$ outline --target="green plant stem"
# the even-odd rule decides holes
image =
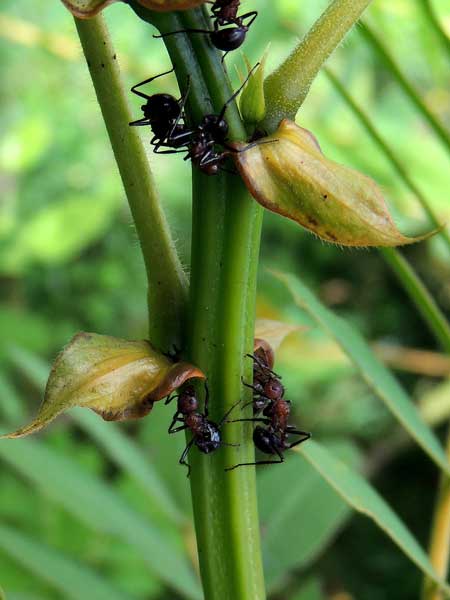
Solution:
[[[386,261],[395,272],[409,296],[415,304],[418,310],[445,351],[450,354],[450,326],[447,320],[422,282],[411,266],[401,254],[397,250],[390,248],[378,249]]]
[[[193,212],[190,299],[187,357],[207,373],[210,398],[210,417],[218,422],[240,398],[250,402],[251,396],[242,384],[241,376],[250,381],[252,364],[244,355],[253,349],[256,280],[262,215],[263,211],[250,197],[239,177],[223,173],[209,178],[194,169],[193,176]],[[244,467],[228,473],[223,468],[242,462],[251,462],[255,459],[250,424],[234,423],[224,428],[225,441],[241,444],[237,447],[225,447],[207,457],[193,449],[189,459],[192,469],[190,479],[200,568],[205,597],[209,600],[263,600],[265,596],[260,546],[255,474],[254,467]],[[206,36],[194,35],[175,35],[164,38],[181,88],[185,85],[187,73],[191,75],[191,88],[187,109],[189,121],[196,124],[204,114],[219,111],[232,92],[217,51],[212,48]],[[133,8],[144,19],[156,25],[161,32],[186,28],[205,28],[205,17],[202,9],[166,15],[152,13],[133,3]],[[234,102],[227,110],[226,116],[230,131],[230,139],[245,139],[246,134]],[[237,410],[233,417],[249,416],[250,406],[245,411]]]
[[[429,201],[415,184],[409,175],[407,170],[401,162],[392,148],[384,139],[368,115],[347,91],[345,87],[331,70],[325,67],[323,71],[337,92],[346,103],[371,137],[385,155],[391,165],[395,170],[406,186],[415,196],[426,213],[432,225],[437,228],[441,227],[438,217],[434,211]],[[450,252],[450,232],[445,228],[438,233],[445,241]]]
[[[174,345],[180,345],[187,301],[187,283],[157,194],[145,151],[136,129],[129,127],[128,123],[133,120],[124,92],[117,60],[103,17],[99,15],[92,19],[86,20],[74,19],[109,136],[136,228],[143,254],[148,280],[148,294],[150,338],[155,345],[167,351]]]
[[[266,78],[264,87],[267,109],[266,117],[261,126],[270,133],[276,129],[281,119],[286,118],[294,120],[296,114],[306,97],[313,81],[327,59],[358,20],[372,0],[333,0],[303,39],[284,62],[271,74]]]
[[[379,35],[365,22],[359,29],[365,40],[376,52],[402,89],[416,107],[444,145],[450,151],[450,137],[449,133],[434,114],[429,109],[413,86],[400,68],[388,49],[381,40]]]

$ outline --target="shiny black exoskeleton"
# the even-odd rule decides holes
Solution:
[[[239,94],[259,64],[258,62],[251,70],[243,83],[232,95],[225,103],[218,115],[210,114],[203,117],[197,128],[193,129],[191,135],[191,139],[187,149],[188,150],[185,160],[190,159],[194,165],[207,175],[216,175],[220,169],[224,170],[222,165],[232,152],[239,152],[227,144],[229,126],[225,118],[225,113],[229,105]],[[255,143],[251,143],[241,151],[245,151],[253,147]]]
[[[266,454],[277,456],[277,460],[265,460],[248,463],[241,463],[227,469],[232,470],[240,466],[270,464],[284,462],[284,452],[305,441],[311,437],[310,433],[300,430],[288,423],[291,410],[291,402],[284,399],[285,389],[281,382],[281,377],[272,371],[263,354],[248,355],[254,360],[254,385],[245,384],[252,388],[254,393],[252,403],[255,416],[262,412],[263,416],[244,419],[238,419],[234,421],[261,423],[265,426],[257,425],[253,432],[253,440],[257,449]],[[299,437],[292,442],[288,441],[291,434]]]
[[[180,394],[169,396],[164,404],[167,404],[177,397],[177,409],[168,430],[169,434],[177,433],[177,432],[188,429],[192,432],[193,436],[187,445],[180,458],[179,463],[188,467],[188,477],[190,473],[190,467],[186,460],[188,454],[194,443],[202,453],[208,454],[216,450],[223,445],[234,445],[223,442],[221,436],[221,429],[227,418],[236,405],[232,406],[218,424],[208,419],[208,409],[209,395],[207,386],[203,413],[199,411],[199,404],[195,389],[191,384],[182,390]],[[176,423],[182,423],[182,425],[175,427]]]
[[[173,68],[171,70],[143,81],[130,88],[132,92],[140,97],[144,98],[146,102],[141,108],[144,115],[142,118],[130,123],[131,126],[150,126],[154,136],[150,142],[154,147],[154,153],[173,153],[178,151],[187,146],[191,139],[192,135],[192,130],[187,127],[184,122],[184,108],[190,88],[189,80],[184,93],[179,100],[169,94],[161,93],[149,95],[137,90],[142,86],[149,83],[162,76],[172,72]],[[160,148],[171,148],[171,151],[160,150]]]
[[[257,11],[252,11],[240,16],[237,13],[239,9],[240,0],[216,0],[212,5],[211,11],[214,18],[212,30],[204,29],[188,29],[165,33],[155,37],[164,37],[175,34],[182,33],[199,33],[208,35],[213,46],[216,48],[225,52],[224,58],[228,52],[232,51],[240,47],[244,43],[248,30],[258,15]]]

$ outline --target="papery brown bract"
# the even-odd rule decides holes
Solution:
[[[76,335],[56,358],[49,376],[43,400],[36,417],[30,424],[11,433],[0,436],[4,438],[15,438],[28,435],[41,429],[62,412],[74,406],[91,408],[106,420],[116,421],[141,418],[148,414],[152,409],[154,402],[160,400],[182,385],[186,380],[194,378],[204,379],[205,375],[198,367],[182,362],[176,364],[146,341],[130,341],[98,334],[81,332]]]
[[[73,15],[79,18],[85,19],[92,18],[110,4],[122,0],[61,0],[64,4]],[[199,6],[205,2],[205,0],[137,0],[137,2],[146,8],[160,12],[167,12],[179,10],[185,10]]]
[[[344,246],[396,246],[416,242],[432,234],[413,238],[404,236],[397,229],[389,213],[379,187],[373,180],[353,169],[346,167],[328,159],[324,156],[316,139],[312,133],[285,118],[275,133],[263,139],[251,149],[245,150],[246,144],[240,143],[233,144],[239,152],[232,153],[236,164],[250,192],[257,201],[267,209],[292,219],[324,240]]]

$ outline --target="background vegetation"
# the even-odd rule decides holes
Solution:
[[[118,174],[70,16],[56,1],[36,8],[23,0],[4,0],[0,12],[0,59],[2,63],[0,165],[0,415],[6,429],[22,423],[38,408],[51,359],[76,331],[83,330],[139,339],[146,336],[145,274]],[[75,598],[85,597],[135,599],[199,597],[191,567],[195,569],[195,544],[190,521],[190,497],[184,470],[176,465],[185,439],[165,435],[171,412],[158,405],[150,417],[135,425],[112,425],[76,409],[34,440],[0,442],[0,582],[9,600]],[[315,290],[325,304],[352,323],[372,342],[382,360],[392,367],[439,435],[450,414],[450,365],[377,250],[344,250],[323,244],[292,223],[267,213],[264,226],[257,315],[309,326],[288,339],[278,357],[277,370],[283,375],[299,424],[353,466],[359,466],[425,547],[439,475],[421,450],[412,444],[335,344],[304,315],[266,269],[272,267],[297,274]],[[426,218],[413,190],[398,174],[398,163],[443,221],[450,221],[448,157],[440,129],[450,122],[449,41],[431,17],[427,0],[377,0],[364,18],[376,38],[359,26],[327,64],[391,149],[396,159],[389,159],[361,123],[361,116],[324,72],[317,78],[297,120],[316,134],[326,155],[371,175],[381,184],[401,230],[412,235],[426,228]],[[352,512],[300,457],[294,456],[282,467],[258,471],[266,577],[271,597],[282,600],[313,600],[325,598],[409,599],[417,595],[421,574],[373,524]],[[243,4],[260,12],[244,49],[253,64],[272,39],[267,71],[277,64],[328,3],[291,0],[248,0]],[[114,5],[105,12],[128,86],[169,67],[163,48],[124,5]],[[151,157],[152,167],[187,271],[189,267],[190,169],[179,157]],[[448,248],[437,238],[404,250],[444,311],[450,312],[450,260]],[[375,41],[380,39],[418,95],[413,101]],[[450,2],[441,0],[432,5],[442,27],[450,22]],[[153,90],[177,92],[169,76],[155,82]],[[230,73],[242,62],[238,52],[226,59]],[[130,98],[138,118],[140,100]],[[423,106],[427,106],[439,127],[434,126]]]

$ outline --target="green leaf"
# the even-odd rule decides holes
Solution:
[[[68,512],[95,530],[114,535],[126,543],[137,549],[151,570],[170,587],[178,591],[185,597],[197,600],[201,597],[199,585],[186,559],[180,546],[173,543],[159,530],[129,508],[127,504],[104,483],[82,469],[77,463],[61,454],[56,454],[38,442],[30,440],[18,440],[12,445],[6,442],[0,443],[0,457],[41,491],[63,506]]]
[[[305,568],[314,561],[349,516],[350,510],[346,504],[323,480],[313,467],[298,455],[290,455],[282,469],[267,469],[260,473],[258,481],[258,494],[262,527],[262,539],[265,567],[266,582],[269,590],[276,590],[282,584],[290,569]],[[349,461],[351,465],[357,467],[360,463],[359,454],[353,445],[346,443],[334,443],[333,452]]]
[[[318,301],[311,291],[295,277],[291,275],[274,272],[275,276],[287,286],[296,304],[310,315],[322,329],[335,339],[357,368],[363,378],[373,392],[385,403],[387,407],[404,428],[442,470],[450,475],[450,468],[445,453],[431,429],[424,423],[415,407],[402,387],[388,369],[378,360],[360,334],[342,319],[336,316]]]
[[[134,480],[146,494],[146,500],[150,501],[155,508],[175,523],[185,524],[185,518],[175,503],[165,484],[156,471],[150,461],[146,459],[144,450],[140,448],[114,424],[102,422],[91,413],[75,409],[71,415],[72,419],[98,443],[103,447],[109,458]]]
[[[150,413],[154,402],[163,398],[169,394],[186,380],[195,377],[205,378],[200,370],[187,363],[173,363],[164,355],[155,349],[146,341],[132,341],[91,333],[80,332],[75,336],[57,357],[50,373],[43,400],[36,417],[30,424],[0,438],[16,438],[26,436],[39,430],[68,408],[79,406],[90,408],[109,421],[140,418]]]
[[[359,172],[328,159],[324,156],[313,133],[284,118],[277,130],[252,148],[246,150],[246,144],[240,143],[235,144],[238,151],[234,155],[237,166],[252,196],[267,209],[293,220],[325,241],[346,246],[396,246],[416,242],[428,236],[409,238],[399,232],[390,215],[380,189],[373,180]]]
[[[75,600],[82,598],[95,598],[95,600],[128,600],[129,596],[111,586],[108,582],[86,566],[78,564],[68,557],[39,542],[34,541],[27,536],[4,525],[0,525],[0,547],[18,562],[40,577],[61,593],[64,598]],[[0,590],[0,598],[5,597]]]
[[[334,490],[354,509],[370,518],[383,531],[422,572],[426,574],[445,591],[446,597],[450,597],[450,587],[437,576],[426,554],[419,544],[400,519],[378,493],[357,473],[353,471],[345,464],[336,458],[327,450],[315,441],[311,440],[306,444],[296,447],[295,451],[304,456],[314,467]]]

